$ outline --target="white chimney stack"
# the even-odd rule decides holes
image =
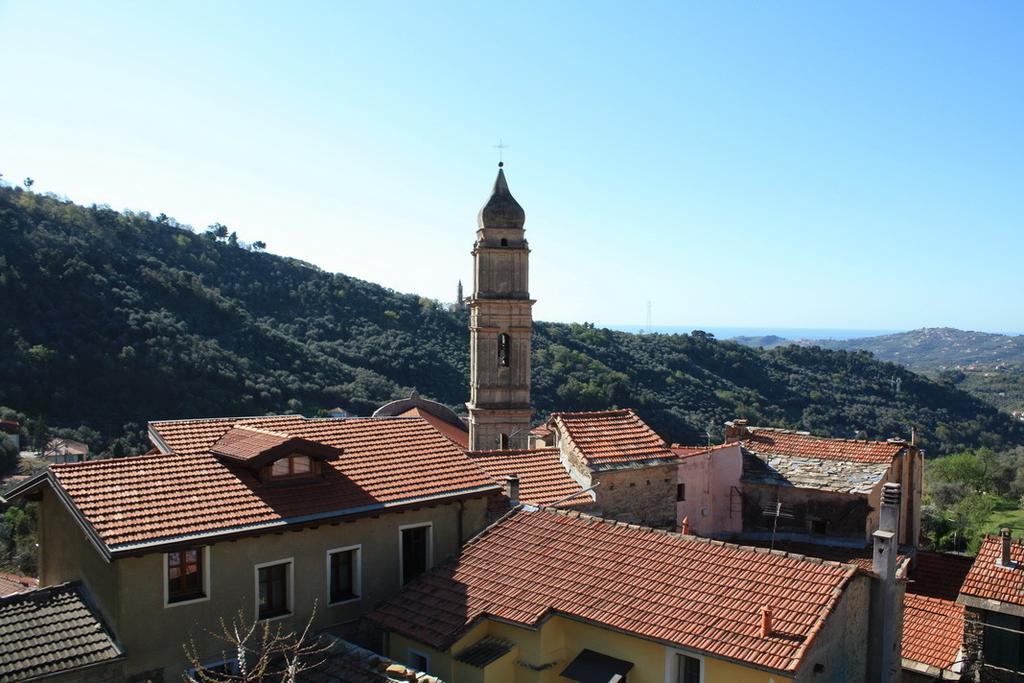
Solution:
[[[895,630],[897,604],[896,569],[897,565],[901,488],[899,483],[885,483],[882,488],[878,530],[873,533],[873,571],[878,577],[872,581],[871,614],[869,633],[873,634],[869,657],[869,680],[887,683],[897,677],[900,660]]]

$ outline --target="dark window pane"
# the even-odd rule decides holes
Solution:
[[[289,610],[287,591],[287,583],[289,567],[287,562],[259,569],[259,618],[263,619],[286,614]]]
[[[677,683],[700,683],[700,674],[701,660],[684,655],[677,654]]]
[[[1024,618],[992,612],[986,612],[985,617],[984,642],[983,646],[985,662],[1003,668],[1019,671],[1024,671],[1024,634],[1019,632],[1024,630]]]
[[[351,599],[357,597],[355,590],[356,550],[336,552],[331,555],[331,592],[330,599],[331,603]]]
[[[429,527],[425,526],[402,530],[402,568],[403,584],[425,572],[427,568]]]
[[[677,501],[685,501],[685,484],[680,483],[677,484],[676,497]]]
[[[173,602],[204,597],[204,589],[202,559],[202,551],[198,549],[185,550],[167,553],[167,571],[168,583],[167,588],[168,602]]]

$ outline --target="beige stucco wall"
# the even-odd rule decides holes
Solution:
[[[208,545],[209,600],[164,607],[164,553],[117,559],[106,565],[59,503],[47,503],[48,492],[44,495],[43,530],[44,582],[52,583],[81,577],[88,585],[110,619],[126,655],[128,674],[163,666],[165,680],[178,680],[186,665],[182,647],[190,636],[195,639],[205,661],[219,661],[221,644],[208,635],[222,618],[230,620],[242,609],[250,619],[256,610],[255,565],[293,558],[293,616],[274,621],[287,629],[303,627],[316,603],[315,629],[353,621],[400,590],[399,527],[424,522],[432,522],[432,559],[435,566],[456,552],[464,540],[479,531],[485,523],[486,501],[482,498],[464,501],[463,539],[458,539],[458,503],[451,503],[337,523],[299,531],[284,531]],[[361,545],[361,599],[338,606],[327,606],[327,550],[354,545]]]

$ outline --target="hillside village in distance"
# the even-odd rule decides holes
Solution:
[[[0,575],[0,681],[152,682],[242,680],[367,681],[678,683],[820,681],[1024,681],[1024,541],[1008,529],[984,537],[975,556],[926,549],[921,545],[926,459],[915,429],[879,441],[760,426],[738,416],[723,424],[723,443],[669,443],[633,408],[555,412],[536,422],[531,397],[532,305],[524,208],[513,198],[501,163],[492,190],[477,218],[472,294],[459,304],[469,311],[470,365],[465,415],[429,398],[430,386],[357,417],[340,408],[327,418],[290,414],[149,421],[150,452],[132,457],[88,460],[73,438],[46,442],[47,467],[4,492],[4,505],[36,504],[38,512],[38,577]],[[221,626],[254,627],[248,658]],[[261,629],[282,634],[259,660]],[[8,421],[2,428],[17,439],[21,427]]]

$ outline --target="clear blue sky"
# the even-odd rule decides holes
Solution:
[[[457,279],[470,280],[475,217],[494,179],[497,139],[504,138],[509,185],[526,210],[538,319],[643,324],[649,299],[656,325],[904,329],[927,325],[1024,332],[1024,38],[1024,3],[570,3],[230,3],[0,2],[0,171],[9,182],[34,177],[37,189],[121,208],[167,213],[200,229],[217,220],[274,251],[409,292],[451,300]]]

